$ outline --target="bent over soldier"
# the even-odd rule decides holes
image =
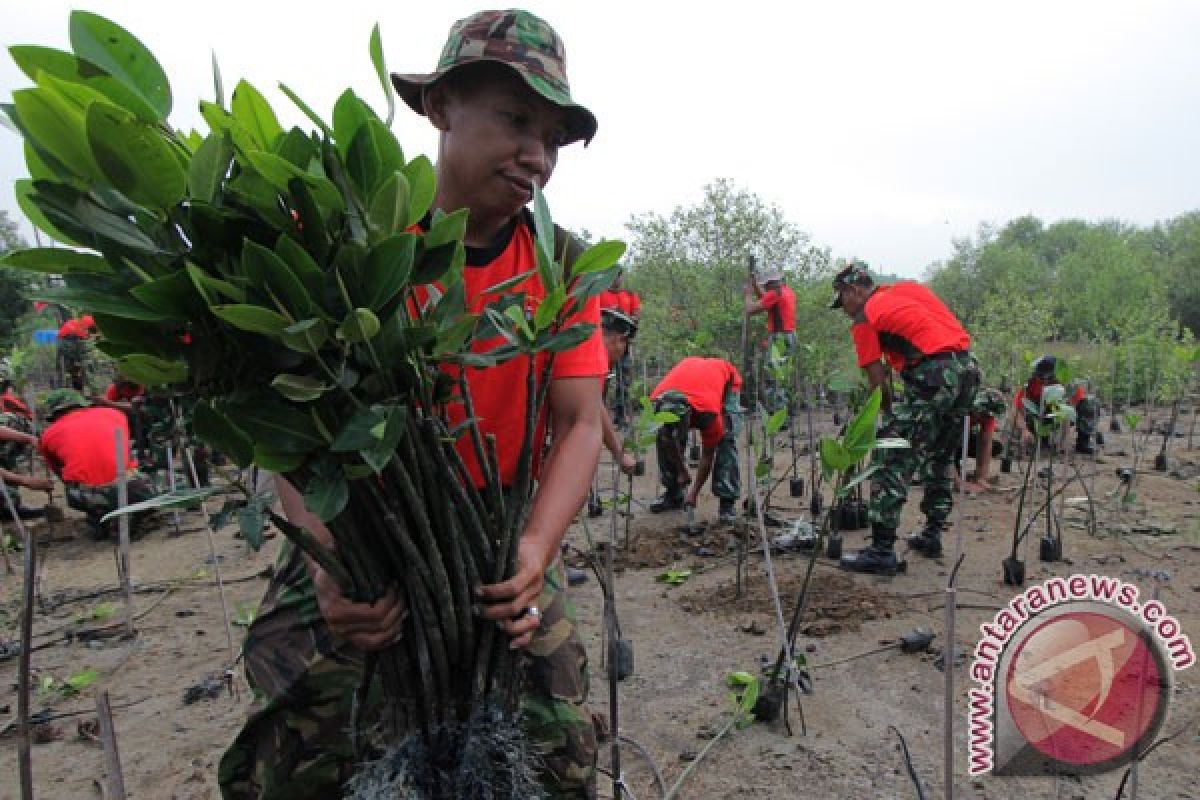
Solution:
[[[901,567],[894,550],[896,531],[914,471],[920,471],[924,492],[921,509],[927,519],[924,528],[907,539],[910,546],[930,558],[942,555],[941,537],[953,504],[953,470],[962,435],[963,418],[971,412],[981,380],[979,368],[969,351],[970,337],[957,318],[931,290],[913,281],[903,281],[890,286],[877,286],[864,265],[854,263],[841,270],[834,278],[832,308],[840,308],[853,320],[852,333],[859,366],[865,370],[872,390],[885,381],[884,357],[903,380],[903,397],[884,413],[880,436],[907,439],[910,447],[876,449],[873,458],[880,468],[873,474],[869,514],[873,538],[868,548],[842,558],[840,566],[851,571],[893,575]]]
[[[673,413],[679,418],[677,422],[663,425],[657,433],[657,454],[663,495],[650,505],[650,512],[657,513],[696,505],[699,493],[711,473],[713,494],[719,499],[719,521],[728,525],[736,520],[735,504],[740,494],[740,477],[736,440],[740,429],[740,395],[742,379],[733,363],[717,358],[689,357],[682,360],[665,375],[650,395],[656,410]],[[702,453],[695,480],[691,480],[684,458],[689,429],[698,429],[701,437]]]

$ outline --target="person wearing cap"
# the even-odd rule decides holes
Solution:
[[[1023,415],[1025,423],[1022,433],[1022,440],[1027,444],[1032,442],[1037,428],[1037,412],[1026,406],[1027,399],[1035,410],[1041,402],[1044,389],[1048,386],[1063,385],[1057,374],[1058,361],[1055,355],[1046,354],[1032,362],[1030,378],[1018,391],[1014,399],[1014,412]],[[1096,429],[1100,406],[1094,395],[1089,394],[1082,383],[1074,382],[1066,390],[1066,403],[1075,409],[1075,421],[1076,432],[1075,453],[1090,455],[1095,454],[1094,436]],[[1062,435],[1067,435],[1065,426]]]
[[[453,24],[434,72],[392,75],[393,86],[409,108],[426,117],[439,135],[434,209],[446,212],[467,208],[465,286],[468,311],[478,312],[496,296],[485,296],[485,289],[523,273],[535,273],[516,289],[534,304],[547,293],[536,273],[534,224],[528,208],[535,185],[547,185],[563,147],[595,136],[596,118],[570,96],[563,43],[547,22],[523,10],[478,12]],[[566,593],[559,545],[587,495],[602,441],[601,381],[608,369],[601,332],[599,304],[593,297],[571,319],[596,326],[595,336],[555,357],[546,413],[554,441],[539,467],[538,482],[519,543],[516,573],[511,579],[477,589],[478,612],[529,653],[520,703],[527,735],[538,752],[537,771],[548,797],[594,797],[596,789],[596,731],[587,703],[587,658]],[[224,798],[337,797],[357,762],[348,732],[365,654],[396,642],[406,610],[400,586],[371,605],[349,601],[325,572],[292,549],[271,582],[244,647],[247,680],[262,700],[221,761],[218,777]],[[484,369],[466,368],[476,415],[483,433],[495,435],[499,478],[504,486],[514,486],[524,428],[526,356]],[[277,492],[285,513],[327,543],[333,539],[292,486],[277,479]],[[459,452],[476,484],[484,482],[470,442],[460,442]],[[577,240],[564,233],[554,248],[571,256],[582,249]]]
[[[601,310],[603,339],[611,371],[604,381],[609,384],[620,381],[619,371],[629,346],[637,331],[637,323],[627,315],[614,308],[605,308]],[[617,462],[622,472],[628,475],[633,475],[636,468],[636,460],[633,455],[624,449],[614,421],[605,408],[603,415],[603,444]]]
[[[838,272],[833,281],[834,297],[829,307],[842,309],[853,321],[851,330],[859,366],[865,370],[871,390],[884,385],[886,373],[883,358],[900,375],[904,388],[902,397],[884,412],[879,437],[907,439],[909,447],[876,449],[874,459],[879,468],[873,475],[869,514],[873,538],[868,548],[841,558],[843,569],[878,574],[894,574],[904,566],[895,555],[896,532],[913,474],[919,469],[925,492],[920,507],[926,518],[925,528],[908,538],[909,546],[930,558],[942,555],[941,537],[953,505],[953,469],[962,438],[963,418],[971,412],[982,376],[969,348],[971,338],[957,318],[933,292],[919,283],[904,280],[889,286],[877,286],[864,264],[851,263]]]
[[[770,368],[791,360],[795,347],[796,300],[794,291],[784,283],[782,269],[770,268],[763,275],[763,287],[752,277],[744,291],[745,313],[749,315],[766,314],[769,338],[765,364]],[[771,412],[789,406],[788,387],[777,386],[773,376],[768,379],[768,391]]]
[[[59,365],[63,375],[69,379],[72,388],[82,392],[85,382],[84,369],[87,350],[86,342],[96,325],[90,314],[86,314],[78,318],[68,318],[60,327],[57,334],[58,356]]]
[[[82,394],[72,389],[58,389],[50,392],[42,406],[48,422],[37,444],[42,458],[63,483],[68,506],[86,514],[90,536],[97,539],[105,538],[109,533],[100,520],[106,514],[118,508],[118,467],[116,463],[116,436],[119,431],[125,446],[125,469],[134,471],[137,465],[129,451],[129,428],[125,415],[115,409],[90,406]],[[132,504],[152,498],[155,494],[152,484],[134,473],[126,480],[128,502]],[[145,515],[134,515],[133,524],[140,522]]]
[[[735,505],[740,495],[740,476],[737,451],[737,438],[741,411],[740,400],[742,379],[734,364],[719,358],[687,357],[674,366],[655,387],[650,396],[657,411],[676,414],[678,421],[660,427],[657,432],[656,447],[660,478],[664,493],[648,507],[654,513],[696,506],[700,491],[712,473],[712,493],[719,499],[719,522],[729,525],[736,521]],[[689,429],[696,429],[700,433],[702,449],[695,480],[691,480],[684,457]]]
[[[606,389],[606,397],[612,396],[611,404],[615,424],[623,427],[630,409],[629,391],[632,380],[632,348],[627,348],[618,366],[614,367],[615,380]],[[639,294],[623,287],[623,269],[617,273],[612,286],[599,294],[599,302],[602,312],[606,310],[615,310],[627,317],[636,325],[640,319],[641,300]]]

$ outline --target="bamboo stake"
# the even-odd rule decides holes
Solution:
[[[967,497],[965,473],[970,425],[970,419],[968,414],[963,420],[961,455],[959,466],[960,496],[954,526],[954,566],[948,579],[946,589],[945,618],[946,643],[944,649],[944,673],[945,677],[944,696],[944,800],[953,800],[954,794],[953,772],[954,764],[954,672],[956,657],[955,625],[957,597],[956,578],[964,556],[963,550],[962,521]]]
[[[174,454],[172,444],[167,443],[166,447],[168,486],[170,492],[174,493],[177,488],[174,467]],[[176,510],[172,510],[172,517],[174,532],[176,536],[180,536],[180,513]]]
[[[25,528],[8,492],[7,484],[0,477],[0,492],[4,493],[6,504],[14,522],[24,539],[24,559],[21,621],[20,626],[20,646],[18,670],[18,765],[22,800],[33,800],[33,791],[31,761],[31,730],[29,720],[30,666],[34,588],[36,577],[36,540]]]
[[[115,731],[113,723],[108,693],[104,690],[96,690],[96,708],[105,763],[105,797],[114,800],[127,800]]]
[[[132,637],[134,633],[133,622],[133,610],[129,550],[130,524],[130,515],[124,513],[118,517],[118,574],[125,598],[124,613],[126,635]],[[120,429],[114,428],[115,464],[117,474],[118,496],[118,505],[122,508],[128,505],[128,491],[126,473],[126,443]]]
[[[211,527],[208,523],[208,513],[206,504],[202,499],[200,508],[204,518],[204,529],[206,533],[214,575],[214,581],[217,588],[223,615],[225,633],[230,654],[230,663],[236,660],[237,654],[232,635],[228,605],[220,570],[220,564],[217,556],[213,534]],[[191,450],[185,447],[183,453],[193,486],[199,488],[198,476]]]

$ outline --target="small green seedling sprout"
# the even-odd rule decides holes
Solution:
[[[677,586],[683,584],[692,575],[692,571],[688,569],[683,569],[679,570],[669,569],[659,574],[656,578],[657,582],[665,583],[670,586]]]
[[[727,685],[734,690],[729,693],[729,698],[734,708],[736,716],[735,726],[739,731],[751,726],[755,720],[754,710],[761,691],[761,682],[758,677],[744,671],[736,671],[727,675]]]

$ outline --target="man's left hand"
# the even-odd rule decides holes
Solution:
[[[501,583],[482,586],[478,591],[478,596],[483,604],[480,612],[483,617],[495,621],[500,628],[513,638],[510,647],[514,649],[528,646],[541,623],[540,608],[537,613],[529,613],[536,608],[538,599],[542,591],[547,563],[539,546],[528,538],[522,538],[518,551],[516,572],[511,578]]]

